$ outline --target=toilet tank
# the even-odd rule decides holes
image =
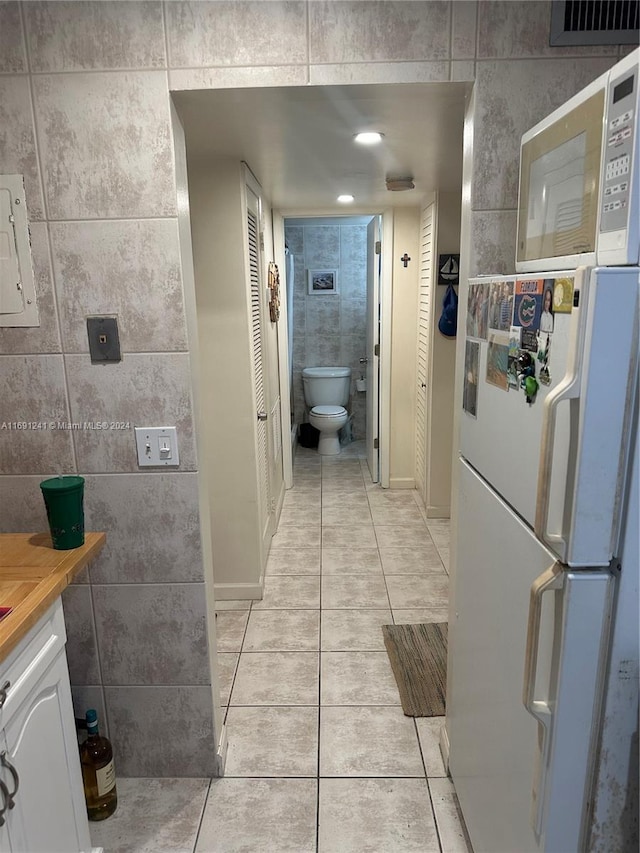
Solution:
[[[302,370],[303,387],[305,400],[309,408],[319,405],[328,405],[347,406],[350,390],[351,368],[345,367],[307,367]]]

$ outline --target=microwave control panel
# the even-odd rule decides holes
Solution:
[[[638,116],[638,72],[637,67],[611,80],[608,93],[606,142],[600,217],[600,232],[625,231],[629,226],[629,207],[632,202],[632,171],[638,168],[638,164],[634,164],[634,151],[637,147],[636,139]]]

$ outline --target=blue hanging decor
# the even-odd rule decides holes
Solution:
[[[457,333],[457,320],[458,298],[455,290],[453,286],[449,283],[443,301],[443,309],[438,324],[439,331],[446,337],[455,337]]]

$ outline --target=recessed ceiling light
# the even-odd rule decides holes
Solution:
[[[344,204],[351,203],[354,201],[354,196],[349,194],[343,194],[337,197],[337,201]]]
[[[354,138],[356,142],[366,145],[373,145],[382,142],[383,134],[379,132],[362,132],[357,134],[356,134]]]

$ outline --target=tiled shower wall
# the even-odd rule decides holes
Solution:
[[[132,429],[0,431],[0,523],[4,531],[44,529],[45,523],[38,481],[61,470],[87,476],[87,526],[108,532],[106,551],[65,597],[71,674],[79,710],[91,703],[104,713],[123,775],[207,775],[213,767],[214,733],[205,630],[202,560],[198,535],[197,457],[193,429],[189,342],[186,338],[169,103],[171,89],[327,84],[472,81],[476,82],[476,123],[472,193],[471,267],[476,273],[513,271],[519,134],[617,61],[618,47],[549,48],[549,2],[341,2],[280,2],[109,2],[0,2],[0,172],[25,174],[41,320],[40,329],[0,331],[0,422],[100,421],[147,425],[178,424],[181,466],[175,473],[140,473],[135,460]],[[83,318],[94,313],[118,314],[124,355],[121,364],[94,367],[88,357]]]
[[[346,366],[352,368],[351,394],[348,409],[353,416],[353,439],[365,439],[366,417],[365,393],[355,391],[355,381],[363,369],[358,360],[366,354],[367,226],[351,224],[330,225],[285,226],[285,237],[289,250],[294,254],[293,391],[295,424],[299,424],[309,420],[303,395],[302,368],[309,366]],[[315,269],[337,269],[338,294],[309,295],[307,273]]]

